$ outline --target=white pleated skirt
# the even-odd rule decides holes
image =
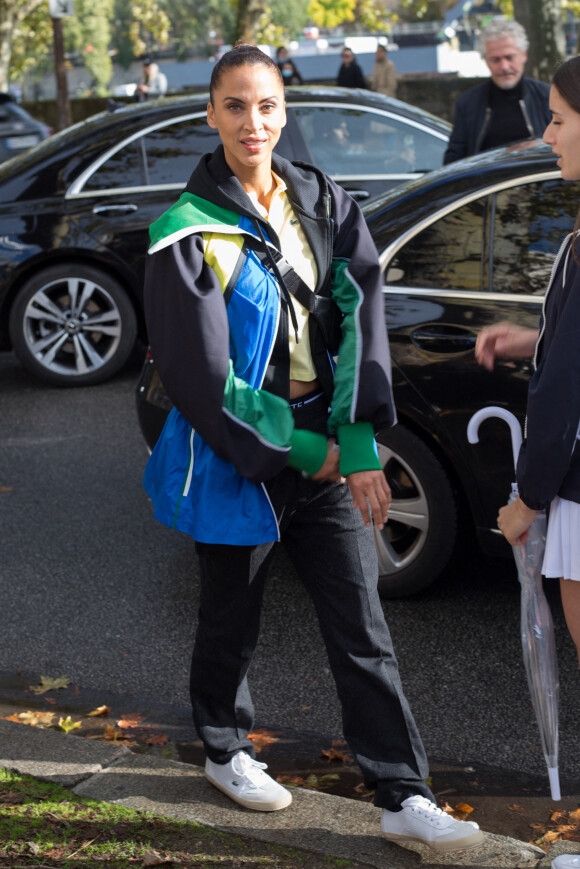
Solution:
[[[580,581],[580,504],[556,497],[551,504],[546,539],[546,545],[542,569],[542,574],[547,577],[568,579]]]

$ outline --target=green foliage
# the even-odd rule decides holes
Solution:
[[[305,23],[309,18],[309,0],[293,0],[289,2],[285,0],[271,0],[267,14],[262,17],[258,34],[259,41],[277,46],[287,44],[290,40],[298,37]]]
[[[134,0],[130,3],[132,19],[129,29],[129,33],[134,53],[138,57],[153,52],[164,46],[169,41],[170,19],[160,4],[154,0]]]
[[[456,0],[400,0],[399,14],[402,20],[407,21],[436,21],[443,20],[447,11],[455,5]]]
[[[127,70],[135,58],[130,32],[131,25],[133,21],[132,8],[131,0],[115,0],[114,7],[114,13],[111,44],[114,54],[114,61]]]
[[[348,22],[355,21],[355,16],[356,0],[310,0],[308,11],[309,18],[315,26],[326,28],[333,28]]]
[[[364,31],[373,32],[388,32],[397,16],[393,13],[386,11],[384,3],[379,0],[357,0],[355,11],[355,18],[356,22]]]
[[[19,82],[27,73],[34,72],[41,76],[52,59],[52,48],[53,36],[52,25],[48,10],[48,4],[42,4],[29,13],[13,33],[12,52],[10,63],[10,80]]]
[[[79,55],[94,80],[94,90],[97,95],[104,96],[107,92],[107,86],[112,76],[113,69],[109,49],[111,37],[110,24],[113,16],[114,6],[114,0],[101,0],[97,3],[92,0],[75,0],[75,16],[63,20],[63,32],[67,49]]]

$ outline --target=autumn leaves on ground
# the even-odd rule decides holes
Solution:
[[[156,726],[148,724],[144,716],[136,712],[113,715],[112,709],[104,705],[72,716],[58,713],[58,691],[69,688],[82,699],[82,692],[65,677],[51,678],[42,675],[38,685],[30,685],[28,689],[31,705],[45,707],[31,709],[4,716],[8,720],[40,728],[58,730],[88,738],[121,744],[135,751],[155,752],[172,759],[177,759],[177,753],[168,736]],[[521,806],[516,799],[461,799],[453,789],[440,791],[430,782],[443,809],[461,820],[471,817],[484,829],[532,842],[547,851],[551,844],[560,840],[580,841],[580,808],[568,806],[567,810],[549,808],[549,801],[533,800]],[[358,800],[372,801],[372,793],[365,788],[358,773],[358,769],[344,742],[335,741],[322,751],[312,770],[295,772],[293,765],[289,763],[289,771],[280,773],[276,776],[283,785],[321,790]],[[26,801],[15,802],[15,806],[29,805],[25,816],[35,818],[35,827],[54,824],[54,811],[46,807],[34,787],[33,810]],[[265,728],[258,728],[250,735],[257,753],[268,763],[268,749],[278,742],[278,734]],[[6,779],[0,778],[0,802],[4,803],[3,815],[10,804],[11,789],[2,786]],[[68,865],[61,863],[47,863],[36,859],[35,862],[9,862],[1,866]],[[0,842],[11,842],[21,857],[26,853],[26,846],[0,834]],[[144,823],[145,830],[158,829],[160,825],[173,830],[173,823],[157,819],[156,826],[151,822]],[[239,853],[233,866],[268,865],[263,855],[255,862],[241,862]],[[182,865],[213,865],[214,860],[204,864],[198,860]],[[57,823],[67,829],[68,818],[61,818]],[[90,865],[83,859],[82,863],[67,863],[71,866]],[[24,794],[32,785],[25,787],[19,778]],[[281,867],[286,864],[274,862],[274,866]],[[141,850],[139,859],[144,858],[145,851]],[[478,818],[478,804],[482,816]],[[164,858],[161,862],[175,862]],[[82,826],[91,822],[82,820]],[[141,865],[157,865],[152,862]]]

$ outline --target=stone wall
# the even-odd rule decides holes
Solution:
[[[447,120],[452,121],[455,102],[460,94],[475,84],[480,83],[483,79],[460,78],[456,76],[401,76],[398,83],[397,97],[403,101],[419,107]],[[71,98],[71,111],[73,123],[84,120],[95,113],[106,110],[109,100],[104,97]],[[43,100],[43,101],[23,103],[23,107],[34,117],[56,129],[57,121],[57,109],[55,100]],[[119,98],[114,101],[121,103],[130,101],[127,99]],[[324,85],[332,82],[319,82]]]

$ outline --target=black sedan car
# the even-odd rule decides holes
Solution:
[[[0,161],[5,161],[33,147],[51,135],[52,130],[41,122],[36,120],[21,106],[15,100],[10,94],[0,92]]]
[[[538,323],[543,296],[560,242],[573,226],[580,204],[580,186],[562,180],[551,151],[539,142],[490,152],[453,164],[389,194],[365,209],[368,224],[378,249],[384,273],[384,301],[393,361],[393,381],[399,424],[378,436],[379,452],[393,496],[388,525],[375,535],[380,564],[380,586],[383,596],[407,595],[427,586],[445,569],[463,532],[474,528],[482,547],[491,554],[511,554],[496,526],[497,509],[507,498],[514,474],[509,428],[501,420],[488,420],[480,428],[480,443],[470,446],[465,433],[472,413],[490,404],[511,409],[523,420],[531,362],[498,361],[492,374],[475,363],[474,344],[481,327],[505,318],[531,327]],[[147,360],[138,390],[138,408],[143,431],[150,445],[155,442],[170,405],[157,376],[153,360]]]
[[[127,107],[99,115],[60,133],[19,158],[0,166],[0,350],[13,346],[23,365],[42,378],[61,385],[89,384],[103,381],[120,369],[128,357],[138,334],[145,339],[141,302],[144,257],[148,244],[148,226],[176,199],[201,155],[217,147],[218,134],[206,124],[207,95],[198,97],[181,97]],[[387,189],[441,165],[450,126],[424,112],[373,92],[323,88],[288,88],[288,121],[277,149],[283,156],[317,163],[361,202],[372,200]]]

